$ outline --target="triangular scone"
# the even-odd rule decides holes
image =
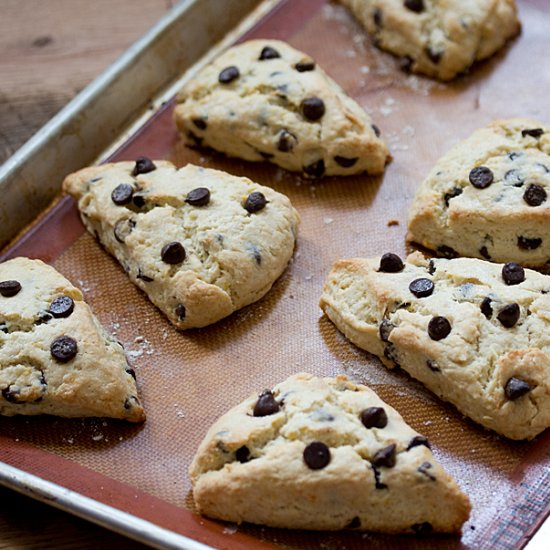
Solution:
[[[320,177],[324,175],[347,175],[365,172],[380,175],[390,157],[386,146],[379,136],[379,131],[366,112],[339,87],[311,58],[281,40],[254,40],[232,47],[206,67],[179,92],[175,112],[176,123],[190,145],[207,146],[232,156],[251,161],[269,161],[291,171],[301,172],[307,177]]]
[[[476,257],[499,262],[513,261],[530,266],[542,266],[550,261],[550,153],[550,127],[532,119],[516,119],[495,121],[487,127],[477,130],[467,139],[454,147],[438,161],[417,192],[410,212],[408,239],[435,250],[442,256],[458,255]]]
[[[379,258],[342,260],[335,263],[325,283],[320,306],[338,328],[356,345],[378,356],[387,367],[399,366],[443,399],[449,401],[463,413],[482,425],[512,439],[531,439],[550,426],[550,277],[523,268],[516,263],[498,264],[470,258],[426,260],[418,251],[402,262],[398,256],[388,253]]]
[[[63,189],[77,199],[83,223],[120,262],[132,281],[147,294],[151,301],[180,329],[206,326],[259,299],[266,294],[288,264],[293,252],[299,217],[286,196],[243,177],[237,177],[220,171],[189,165],[177,170],[171,163],[140,158],[136,163],[124,162],[87,168],[68,176]]]
[[[109,417],[138,422],[145,420],[145,413],[139,401],[134,372],[128,365],[122,346],[105,331],[84,301],[81,292],[53,268],[40,261],[21,257],[0,263],[0,414],[10,416],[47,414],[66,417]]]
[[[273,389],[251,397],[221,417],[209,430],[190,467],[194,499],[200,512],[211,517],[239,523],[248,522],[277,527],[322,530],[353,529],[393,533],[459,532],[470,513],[470,502],[454,481],[434,459],[427,440],[407,425],[399,414],[367,387],[349,382],[345,376],[323,379],[302,373],[291,377]]]
[[[468,70],[473,63],[490,57],[521,30],[514,0],[338,0],[348,7],[359,21],[373,37],[375,45],[400,57],[400,64],[403,70],[421,73],[446,81]]]

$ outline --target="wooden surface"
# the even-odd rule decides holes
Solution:
[[[133,42],[154,24],[171,6],[176,0],[12,0],[0,0],[0,164],[9,157],[61,108],[112,62]],[[49,548],[64,549],[75,548],[82,549],[115,548],[119,550],[146,548],[141,545],[82,520],[4,488],[0,488],[0,549],[36,549]]]

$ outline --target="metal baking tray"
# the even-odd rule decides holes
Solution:
[[[189,0],[180,4],[25,145],[1,169],[0,241],[7,244],[1,258],[24,255],[47,260],[80,287],[103,324],[123,341],[137,374],[148,419],[142,427],[102,419],[0,418],[0,483],[158,548],[272,548],[281,546],[300,549],[335,548],[516,548],[524,546],[550,511],[549,433],[529,443],[508,442],[476,426],[404,374],[385,370],[376,359],[349,344],[316,307],[324,279],[334,259],[393,251],[405,255],[405,219],[414,190],[433,164],[454,142],[496,117],[525,116],[547,119],[545,91],[550,87],[549,46],[550,6],[543,0],[518,0],[524,33],[493,59],[476,67],[470,75],[448,85],[401,73],[394,58],[375,49],[344,7],[321,0],[238,1]],[[321,533],[288,531],[210,521],[195,514],[185,470],[208,426],[229,407],[300,370],[327,376],[342,372],[371,386],[416,429],[431,439],[436,456],[471,496],[475,510],[460,539],[451,536],[422,539],[355,533]],[[72,199],[58,197],[64,175],[96,161],[133,159],[141,155],[172,160],[178,166],[191,162],[246,176],[286,193],[302,215],[297,250],[288,269],[265,298],[209,328],[178,333],[128,280],[119,265],[84,231]],[[374,116],[395,158],[382,177],[329,178],[312,182],[264,163],[248,163],[209,152],[189,150],[179,140],[172,120],[173,94],[197,69],[231,43],[253,37],[280,38],[312,55],[336,81]],[[508,97],[509,82],[521,82],[524,93]]]

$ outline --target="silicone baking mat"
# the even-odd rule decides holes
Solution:
[[[406,215],[415,189],[437,158],[458,140],[497,117],[528,116],[548,120],[547,92],[550,88],[550,5],[542,0],[518,1],[524,31],[507,48],[454,83],[444,84],[400,72],[395,58],[376,49],[361,28],[342,6],[318,0],[285,1],[246,36],[280,38],[313,56],[338,83],[372,115],[395,157],[382,177],[359,176],[308,181],[266,163],[253,164],[186,148],[179,140],[172,119],[173,103],[168,104],[112,157],[116,160],[133,159],[140,155],[169,159],[179,166],[191,162],[245,176],[287,194],[302,216],[297,248],[290,265],[265,298],[209,328],[179,333],[126,277],[121,267],[84,231],[72,200],[65,197],[4,255],[26,255],[47,260],[78,285],[103,324],[123,342],[137,374],[148,419],[141,427],[103,419],[0,418],[0,459],[8,463],[167,528],[221,548],[286,547],[304,549],[400,548],[517,548],[544,517],[550,497],[550,432],[531,442],[508,442],[472,423],[402,372],[389,372],[376,359],[347,342],[317,308],[323,281],[335,259],[380,254],[390,250],[405,256]],[[327,533],[288,531],[210,521],[194,514],[187,469],[195,449],[214,419],[249,395],[269,387],[300,370],[328,376],[343,373],[372,387],[414,427],[431,440],[435,455],[471,497],[474,509],[461,537],[391,537],[353,532]]]

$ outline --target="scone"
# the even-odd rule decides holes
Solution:
[[[281,41],[264,39],[249,41],[231,48],[202,70],[178,95],[174,118],[178,127],[190,145],[211,147],[228,155],[251,161],[269,161],[291,171],[302,172],[304,176],[316,178],[325,175],[349,175],[363,172],[381,174],[389,157],[387,147],[379,137],[380,131],[372,122],[368,114],[337,85],[310,57]]]
[[[459,532],[470,513],[470,502],[454,481],[435,460],[427,440],[407,425],[399,414],[367,387],[350,382],[344,375],[323,379],[302,373],[293,376],[273,388],[251,397],[225,414],[211,427],[199,448],[190,468],[194,499],[200,512],[211,517],[238,523],[247,522],[275,527],[320,530],[351,529],[395,533]]]
[[[403,261],[393,253],[385,254],[380,258],[343,260],[336,262],[325,283],[320,306],[340,331],[356,345],[378,356],[388,368],[399,366],[443,399],[451,402],[460,411],[482,425],[512,439],[531,439],[550,425],[550,278],[512,263],[501,265],[470,258],[426,260],[418,251]]]
[[[168,318],[179,329],[204,327],[263,297],[284,270],[293,253],[299,217],[287,197],[243,177],[237,177],[220,171],[189,165],[177,170],[170,162],[150,160],[142,157],[135,162],[123,162],[87,168],[67,176],[63,189],[77,199],[83,223],[120,262],[130,278]]]
[[[400,57],[400,65],[404,70],[417,72],[446,81],[468,70],[473,63],[490,57],[521,30],[514,0],[338,0],[348,7],[359,21],[373,37],[377,46]]]
[[[416,193],[409,216],[409,239],[446,256],[458,255],[482,258],[498,262],[514,261],[528,266],[539,267],[550,261],[550,201],[546,201],[550,188],[550,128],[537,121],[519,118],[492,122],[488,127],[477,130],[467,139],[457,145],[438,161]]]
[[[65,417],[109,417],[136,422],[145,420],[145,414],[138,398],[134,371],[128,366],[122,346],[105,331],[84,301],[81,292],[53,268],[40,261],[21,257],[0,264],[0,414],[6,416],[47,414]]]

